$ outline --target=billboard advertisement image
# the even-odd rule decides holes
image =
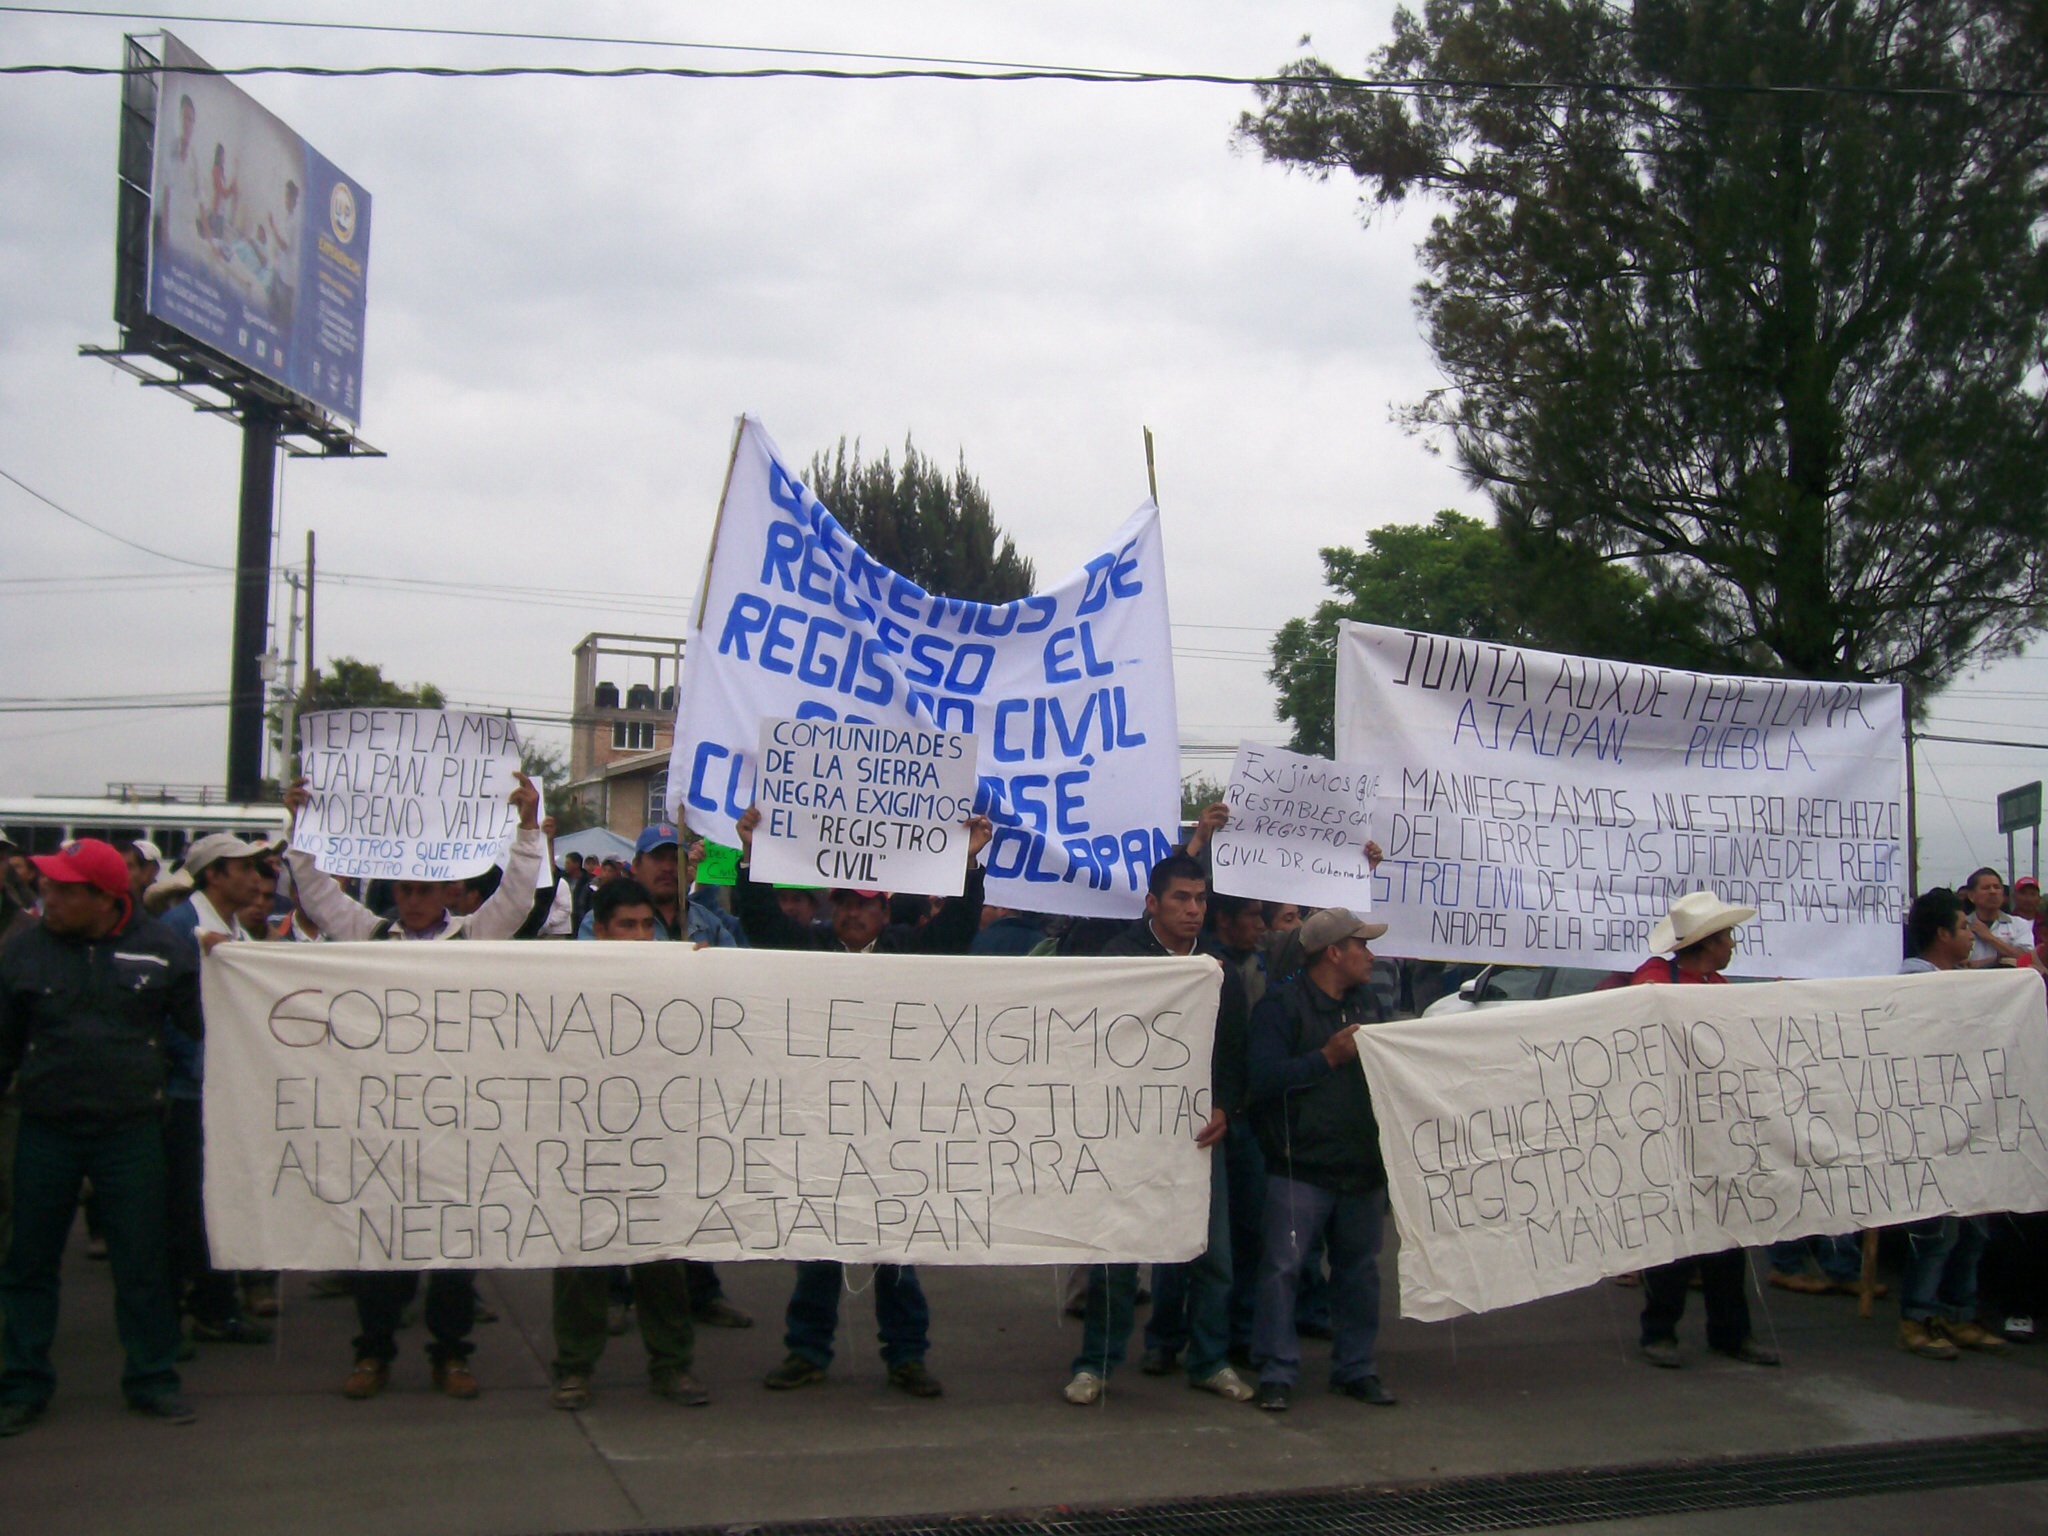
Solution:
[[[153,159],[148,307],[150,315],[349,421],[359,422],[371,196],[267,110],[227,80],[191,71],[209,67],[176,38],[165,32]]]

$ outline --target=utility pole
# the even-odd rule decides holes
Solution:
[[[306,671],[308,682],[312,682],[317,674],[317,665],[315,645],[315,534],[309,527],[306,534]]]
[[[261,793],[266,692],[263,665],[267,639],[277,448],[281,421],[274,409],[251,400],[244,410],[235,600],[232,638],[226,796],[231,803],[254,803]]]
[[[297,776],[296,706],[298,693],[297,672],[297,640],[299,624],[300,577],[288,572],[286,577],[290,590],[289,615],[281,677],[282,687],[280,710],[281,731],[278,764],[278,777],[281,785],[289,785]]]

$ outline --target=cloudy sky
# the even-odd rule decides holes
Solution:
[[[1437,380],[1409,303],[1425,207],[1362,225],[1353,187],[1284,174],[1231,146],[1248,92],[1190,85],[266,79],[244,84],[375,196],[362,433],[388,460],[290,463],[284,472],[283,551],[294,560],[317,529],[322,576],[318,644],[480,705],[559,712],[568,706],[571,646],[592,628],[676,633],[703,559],[735,414],[753,412],[798,461],[841,437],[967,458],[1005,525],[1047,576],[1076,564],[1146,493],[1140,428],[1156,434],[1184,741],[1280,738],[1262,662],[1271,628],[1320,599],[1318,547],[1482,500],[1389,414]],[[0,93],[0,470],[121,536],[204,565],[232,562],[239,443],[233,429],[75,354],[79,342],[110,343],[118,83],[110,79],[8,77]],[[1291,58],[1303,33],[1330,59],[1357,64],[1385,37],[1390,5],[1265,0],[712,6],[474,2],[376,7],[206,7],[225,12],[1176,70],[1261,71]],[[225,575],[158,560],[90,532],[0,481],[0,650],[9,700],[225,694],[230,595]],[[57,714],[12,709],[0,715],[0,794],[95,791],[110,780],[220,781],[224,708]],[[757,62],[740,55],[171,23],[215,64]],[[1995,790],[2039,775],[2039,754],[1930,744],[1923,759],[1922,829],[1931,870],[2003,857],[1989,805]],[[2022,737],[2048,695],[2048,659],[2020,658],[1964,685],[1940,709],[1954,733]],[[121,34],[160,22],[0,17],[0,61],[119,62]],[[501,590],[422,599],[393,580],[435,578]]]

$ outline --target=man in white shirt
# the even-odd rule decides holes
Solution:
[[[516,773],[518,787],[508,796],[520,818],[498,889],[474,912],[459,916],[449,909],[464,886],[460,881],[398,881],[392,886],[396,916],[384,919],[345,894],[331,876],[317,869],[311,856],[293,848],[287,857],[299,906],[327,941],[511,939],[530,915],[546,843],[538,822],[539,793],[525,773]],[[405,1308],[420,1288],[418,1270],[356,1273],[351,1282],[361,1331],[354,1342],[355,1363],[342,1391],[356,1401],[373,1397],[385,1388],[396,1351],[395,1335]],[[423,1318],[432,1337],[428,1350],[435,1388],[461,1401],[475,1398],[481,1389],[467,1365],[477,1311],[473,1271],[436,1269],[428,1279]],[[295,818],[311,799],[303,777],[286,792],[285,803]]]
[[[2028,967],[2034,963],[2032,925],[2004,911],[2005,886],[1997,871],[1987,866],[1973,873],[1963,894],[1970,907],[1966,921],[1967,930],[1974,940],[1968,968],[1990,968],[2004,966]]]

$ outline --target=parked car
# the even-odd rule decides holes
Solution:
[[[1484,967],[1478,974],[1460,985],[1455,993],[1439,998],[1424,1010],[1424,1017],[1458,1014],[1494,1004],[1552,999],[1589,993],[1606,985],[1624,985],[1630,972],[1573,967],[1494,964]]]

